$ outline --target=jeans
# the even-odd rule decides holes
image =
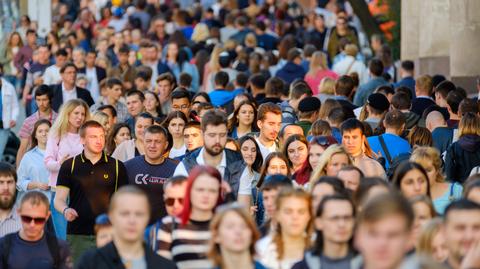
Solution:
[[[52,218],[56,236],[61,239],[66,240],[67,225],[67,221],[66,220],[62,213],[57,211],[54,207],[54,199],[56,194],[57,193],[53,192],[51,203],[51,213],[52,211],[51,218]]]
[[[3,159],[3,155],[7,144],[10,133],[10,130],[8,129],[0,129],[0,159]],[[6,124],[10,124],[8,123],[3,123]]]

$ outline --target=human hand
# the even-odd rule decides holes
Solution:
[[[75,209],[71,208],[68,208],[64,210],[64,216],[67,221],[70,222],[74,221],[78,216],[78,214]]]
[[[472,245],[463,259],[460,268],[463,269],[480,268],[480,240],[477,240],[472,243]]]

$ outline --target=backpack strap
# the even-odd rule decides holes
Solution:
[[[450,183],[450,189],[449,196],[448,198],[450,202],[453,202],[455,200],[454,193],[454,188],[456,183],[455,182],[451,182],[453,183]]]
[[[385,154],[390,165],[392,164],[392,158],[385,143],[384,139],[382,135],[381,135],[379,136],[378,137],[379,141],[382,148]]]
[[[115,172],[116,170],[116,175],[115,188],[115,192],[117,191],[118,183],[118,161],[119,160],[115,159],[116,165]]]
[[[60,248],[56,236],[48,232],[45,233],[48,248],[53,260],[53,268],[60,268],[61,259],[60,254]]]

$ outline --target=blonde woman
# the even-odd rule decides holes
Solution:
[[[325,53],[320,51],[315,51],[312,56],[309,67],[309,70],[305,76],[305,80],[312,90],[313,94],[316,95],[320,92],[318,91],[321,81],[325,78],[330,78],[334,80],[338,79],[338,75],[334,72],[328,69],[327,64],[327,57]]]
[[[329,77],[324,77],[326,78],[323,78],[318,86],[318,93],[319,91],[318,97],[322,103],[326,101],[328,99],[332,99],[336,96],[334,94],[335,84],[335,80]]]
[[[417,243],[416,250],[417,254],[422,255],[433,258],[437,262],[444,263],[448,257],[449,254],[444,235],[442,231],[443,220],[440,218],[434,218],[425,224],[419,235]]]
[[[313,226],[311,195],[301,189],[285,188],[278,194],[276,201],[275,217],[277,224],[276,229],[257,243],[256,248],[258,253],[259,261],[268,268],[285,269],[289,269],[296,263],[302,260],[305,252],[310,246],[311,242],[311,234]]]
[[[430,192],[434,207],[437,213],[441,215],[444,213],[446,207],[453,201],[462,198],[463,187],[459,183],[453,182],[446,182],[442,170],[442,162],[440,154],[436,148],[430,147],[418,147],[413,152],[410,158],[410,161],[417,163],[423,167],[427,174],[430,185]]]
[[[343,146],[337,144],[333,144],[326,149],[322,154],[310,178],[310,186],[314,186],[317,181],[323,176],[329,176],[336,177],[339,170],[343,167],[348,165],[352,165],[352,161]]]
[[[109,133],[111,128],[110,124],[109,117],[105,112],[101,111],[95,111],[92,115],[92,120],[94,120],[98,122],[104,127],[105,131],[105,136],[107,137]]]
[[[221,70],[220,62],[219,61],[220,55],[224,50],[224,48],[222,44],[216,44],[211,54],[210,60],[205,66],[204,72],[203,75],[203,81],[202,90],[208,93],[214,89],[213,81],[211,79],[215,73],[216,73]]]
[[[53,192],[52,203],[55,196],[55,189],[59,170],[62,163],[66,160],[81,153],[83,149],[78,131],[81,125],[90,118],[89,107],[83,100],[77,99],[72,99],[63,104],[60,109],[58,116],[50,130],[46,146],[44,162],[46,167],[49,172],[49,185]],[[54,210],[52,216],[57,237],[62,239],[66,239],[66,221],[62,214]]]
[[[260,235],[254,222],[249,213],[241,204],[234,203],[224,205],[217,208],[216,213],[210,224],[210,229],[212,236],[210,243],[209,251],[207,254],[214,264],[215,268],[228,269],[241,268],[264,269],[265,267],[258,262],[254,260],[255,256],[255,244]]]
[[[192,37],[191,35],[191,40],[195,42],[196,43],[205,42],[210,36],[209,30],[207,25],[204,23],[198,23],[193,30]]]

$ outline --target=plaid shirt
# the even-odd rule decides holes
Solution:
[[[50,114],[48,116],[40,117],[39,112],[37,112],[26,118],[19,132],[19,137],[25,139],[30,139],[34,126],[37,121],[41,119],[48,119],[53,125],[53,123],[57,117],[57,113],[52,110]]]

